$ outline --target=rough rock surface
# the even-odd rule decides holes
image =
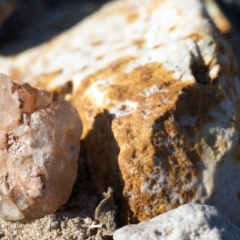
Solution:
[[[240,177],[238,113],[240,87],[230,51],[218,31],[209,19],[201,2],[197,0],[179,0],[173,1],[143,0],[140,5],[138,0],[124,0],[111,3],[83,22],[46,44],[8,59],[2,59],[0,67],[2,71],[17,79],[29,82],[35,86],[42,86],[55,91],[55,98],[63,98],[73,101],[81,115],[84,125],[83,139],[86,143],[89,166],[96,188],[100,195],[111,184],[119,200],[123,221],[142,221],[188,202],[199,202],[217,206],[223,212],[235,223],[240,225],[240,215],[234,214],[240,205],[240,188],[238,182]]]
[[[117,223],[117,218],[116,211],[117,207],[115,204],[113,193],[113,189],[109,187],[108,190],[108,192],[103,194],[104,195],[104,199],[102,200],[98,206],[95,211],[95,217],[94,215],[95,220],[98,220],[103,227],[100,231],[103,236],[105,235],[108,236],[112,236],[114,232],[117,228],[116,221]]]
[[[0,117],[1,121],[0,126],[0,218],[7,220],[16,220],[26,218],[40,218],[47,214],[54,213],[61,205],[65,204],[71,193],[73,185],[77,175],[77,160],[79,156],[80,146],[79,138],[82,132],[82,124],[79,116],[76,110],[71,103],[64,101],[52,101],[52,93],[46,91],[33,88],[28,84],[19,85],[11,81],[6,75],[0,74]]]
[[[108,224],[102,224],[102,221],[95,220],[94,211],[102,214],[103,216],[106,211],[106,216],[110,209],[111,211],[111,206],[103,208],[103,202],[107,202],[105,198],[101,200],[97,198],[96,194],[94,192],[86,166],[84,162],[85,156],[83,146],[81,146],[80,158],[78,160],[78,170],[77,179],[74,185],[72,193],[67,203],[58,209],[56,213],[44,217],[39,219],[35,219],[11,221],[5,221],[0,218],[0,240],[30,240],[28,239],[36,240],[50,240],[48,239],[57,240],[109,240],[113,238],[102,235],[108,225],[111,223],[113,227],[113,222],[103,222]]]
[[[158,240],[208,240],[212,239],[217,240],[236,240],[240,239],[240,229],[233,224],[221,213],[213,206],[194,204],[186,204],[177,208],[178,209],[171,210],[148,221],[143,222],[136,225],[129,225],[122,228],[116,231],[113,236],[114,240],[147,240],[151,239]]]
[[[0,239],[3,240],[27,240],[31,239],[36,240],[40,239],[41,240],[95,240],[96,231],[93,222],[89,216],[89,212],[94,211],[94,204],[96,204],[96,199],[92,197],[84,200],[89,200],[88,204],[85,203],[84,209],[83,206],[80,211],[66,211],[49,215],[39,219],[33,220],[24,220],[20,221],[8,222],[0,220]]]

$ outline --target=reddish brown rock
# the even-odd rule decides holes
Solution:
[[[82,130],[81,120],[76,110],[69,102],[61,101],[52,101],[52,93],[46,91],[33,88],[28,84],[19,85],[11,81],[6,75],[0,74],[0,117],[1,121],[0,126],[0,218],[7,220],[16,220],[26,218],[40,218],[47,214],[54,213],[61,205],[65,204],[69,197],[77,174],[77,161],[79,154],[80,147],[79,140]]]

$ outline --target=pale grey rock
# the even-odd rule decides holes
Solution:
[[[232,240],[236,240],[240,239],[240,229],[233,224],[218,210],[213,206],[194,204],[186,204],[177,208],[178,209],[171,210],[148,221],[143,222],[136,225],[128,225],[116,231],[113,236],[114,240],[162,240]]]

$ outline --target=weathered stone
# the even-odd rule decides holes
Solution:
[[[104,199],[102,200],[98,206],[95,211],[95,217],[94,215],[95,220],[99,221],[102,226],[103,227],[99,230],[101,231],[103,236],[112,236],[114,231],[117,229],[116,218],[116,211],[117,207],[114,202],[113,191],[111,188],[108,188],[108,192],[103,194],[104,195]]]
[[[211,239],[218,240],[236,240],[240,239],[240,229],[233,224],[219,211],[214,207],[206,205],[192,204],[186,204],[177,208],[178,209],[171,210],[148,221],[143,222],[136,225],[132,225],[126,226],[116,231],[113,236],[114,240],[147,240],[151,239],[160,240],[207,240]]]
[[[240,87],[229,48],[216,28],[209,19],[200,0],[179,0],[173,1],[143,0],[140,5],[138,0],[124,0],[111,3],[85,21],[44,45],[11,58],[3,60],[0,65],[2,70],[17,79],[29,82],[35,86],[42,87],[55,91],[55,98],[64,98],[72,101],[81,114],[84,126],[83,138],[86,142],[89,166],[93,181],[100,195],[110,184],[115,191],[123,221],[142,221],[189,202],[199,202],[217,206],[222,211],[235,223],[240,225],[240,216],[234,213],[240,206],[238,180],[240,176],[238,111]],[[229,207],[225,207],[230,202]]]
[[[37,218],[42,217],[47,214],[54,213],[61,205],[65,204],[69,197],[77,174],[77,160],[79,156],[80,145],[79,140],[82,130],[82,126],[80,118],[76,110],[71,103],[64,101],[52,101],[52,93],[46,91],[33,88],[28,84],[19,85],[11,81],[6,75],[0,74],[0,117],[1,121],[0,126],[0,218],[7,220],[16,220],[26,218]]]
[[[99,223],[94,220],[94,212],[101,200],[97,198],[89,178],[90,178],[89,174],[84,163],[84,151],[83,146],[81,146],[80,157],[78,160],[78,172],[77,179],[73,187],[72,193],[67,203],[58,209],[55,213],[39,219],[26,219],[14,221],[7,221],[0,219],[0,239],[3,240],[10,240],[8,239],[21,240],[37,239],[46,240],[52,239],[61,240],[65,239],[88,240],[95,240],[95,236],[101,227]]]

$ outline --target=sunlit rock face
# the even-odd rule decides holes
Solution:
[[[52,101],[52,93],[46,91],[33,88],[28,84],[19,85],[13,82],[6,75],[0,74],[0,178],[0,217],[6,220],[15,220],[25,218],[38,218],[56,211],[62,205],[66,202],[70,195],[77,172],[77,161],[80,149],[79,139],[82,131],[82,126],[80,118],[76,110],[71,103],[64,101]]]

